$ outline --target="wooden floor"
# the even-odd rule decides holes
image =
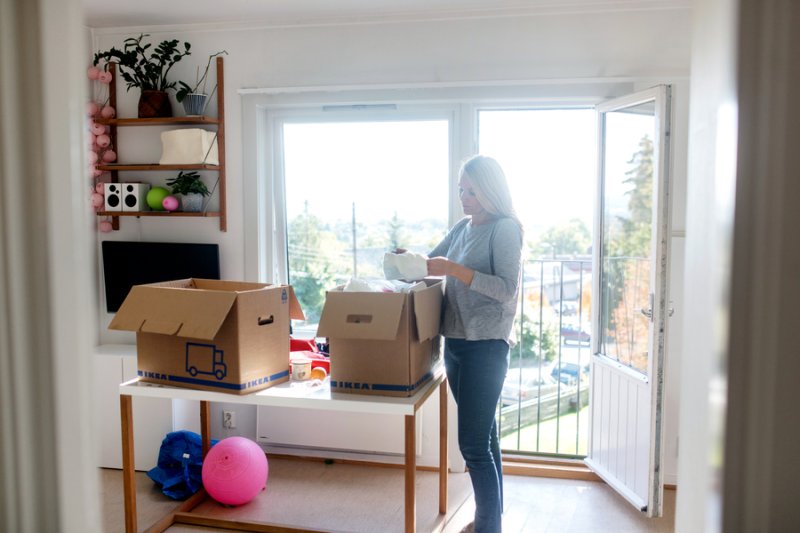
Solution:
[[[200,506],[197,511],[213,515],[339,532],[390,533],[403,531],[403,473],[401,469],[276,458],[270,458],[267,489],[249,504],[236,508],[226,508],[210,501]],[[506,475],[505,480],[505,509],[502,529],[506,533],[584,533],[664,533],[673,532],[675,491],[665,491],[665,518],[646,519],[604,483],[596,482]],[[438,516],[437,473],[420,471],[417,480],[417,527],[420,532],[437,531],[457,533],[471,520],[474,510],[468,474],[450,473],[448,514],[444,517]],[[103,532],[113,533],[124,532],[124,514],[122,502],[122,474],[120,470],[100,469],[103,510]],[[144,473],[137,473],[137,501],[139,530],[143,531],[177,503],[163,495]],[[179,525],[169,528],[169,533],[224,531],[217,529]]]

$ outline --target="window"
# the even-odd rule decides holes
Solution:
[[[450,169],[450,122],[443,118],[371,119],[360,114],[356,120],[330,119],[323,110],[320,117],[295,121],[288,117],[282,124],[287,274],[307,317],[305,323],[295,325],[295,330],[309,337],[314,336],[325,298],[325,291],[347,282],[350,277],[383,278],[383,253],[399,247],[424,253],[433,248],[446,233],[448,226],[448,196]]]

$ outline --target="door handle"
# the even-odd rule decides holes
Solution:
[[[654,294],[650,293],[648,298],[649,306],[648,308],[640,308],[639,311],[645,316],[652,322],[653,318]]]
[[[640,313],[647,317],[648,319],[652,320],[653,316],[652,307],[646,309],[642,308],[639,309]],[[672,317],[674,315],[675,309],[670,300],[670,304],[667,310],[668,317]]]

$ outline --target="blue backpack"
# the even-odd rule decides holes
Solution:
[[[194,432],[183,430],[169,433],[162,441],[156,466],[147,472],[148,477],[161,487],[164,494],[176,500],[184,500],[202,488],[202,437]],[[212,440],[211,445],[217,444],[218,440]]]

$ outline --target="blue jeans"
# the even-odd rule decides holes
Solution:
[[[509,346],[504,340],[491,340],[471,341],[447,338],[445,342],[445,370],[457,405],[459,446],[470,474],[476,506],[474,526],[476,533],[499,533],[501,529],[501,519],[503,494],[502,481],[502,463],[495,414],[508,367]]]

